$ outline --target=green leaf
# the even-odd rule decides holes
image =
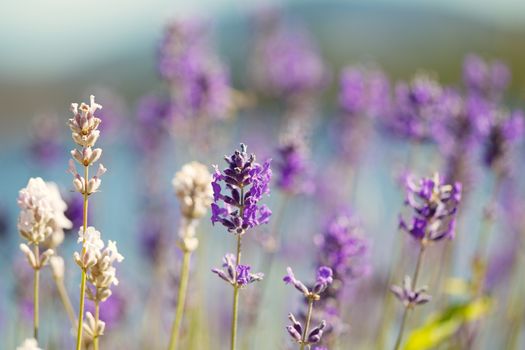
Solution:
[[[492,305],[491,299],[484,297],[473,300],[469,302],[452,305],[439,313],[431,315],[422,327],[415,329],[411,332],[403,349],[406,350],[424,350],[432,348],[440,344],[454,335],[462,324],[476,320],[488,313]]]

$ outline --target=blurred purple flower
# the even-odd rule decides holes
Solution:
[[[70,195],[66,200],[67,208],[64,214],[73,224],[70,231],[74,231],[81,227],[83,223],[83,200],[80,196],[74,195]],[[88,213],[88,222],[89,220],[89,211]]]
[[[49,165],[57,161],[62,152],[62,146],[60,140],[61,126],[56,116],[42,115],[36,117],[33,121],[31,131],[32,136],[30,140],[29,149],[32,158],[44,165]]]
[[[104,302],[100,304],[100,320],[105,322],[106,329],[112,329],[118,326],[125,318],[128,303],[124,295],[119,290],[121,289],[115,289],[109,298]],[[94,314],[95,307],[94,302],[88,302],[86,305],[86,310]]]
[[[221,119],[227,117],[231,107],[231,91],[228,70],[224,67],[211,47],[208,38],[206,25],[198,21],[173,21],[167,28],[159,50],[159,74],[170,84],[172,102],[176,107],[175,112],[181,117],[207,117]]]
[[[367,261],[367,257],[369,244],[365,238],[363,238],[361,230],[355,218],[354,218],[346,212],[341,212],[330,221],[322,234],[316,236],[314,240],[318,248],[318,264],[323,265],[330,266],[334,272],[334,278],[343,283],[349,282],[366,274],[369,268]]]
[[[233,254],[229,253],[223,257],[223,262],[222,269],[218,268],[212,269],[212,272],[225,281],[233,285],[244,287],[252,283],[263,280],[264,275],[261,273],[250,273],[251,267],[247,265],[236,265],[236,258]]]
[[[385,121],[386,125],[395,133],[403,137],[420,142],[434,140],[433,129],[436,123],[442,122],[443,113],[442,96],[443,90],[440,84],[429,76],[423,74],[419,74],[414,77],[410,83],[401,82],[396,85],[395,90],[395,99],[392,111]]]
[[[495,61],[491,62],[485,61],[480,57],[474,54],[470,54],[465,57],[463,68],[463,81],[470,93],[476,94],[491,100],[499,100],[507,88],[511,79],[511,75],[508,67],[500,61]]]
[[[431,178],[423,178],[417,183],[409,176],[406,181],[407,195],[406,204],[413,209],[412,223],[409,226],[401,216],[399,227],[407,232],[415,239],[422,242],[433,241],[438,241],[446,238],[453,239],[455,234],[456,215],[458,206],[461,199],[461,192],[462,188],[460,183],[455,183],[454,185],[442,184],[442,180],[437,173]]]
[[[154,95],[146,95],[139,100],[137,108],[136,138],[139,148],[145,152],[150,151],[154,151],[158,149],[168,134],[170,128],[170,124],[172,120],[172,106],[169,99]]]
[[[214,202],[211,206],[212,212],[211,220],[213,224],[219,222],[225,226],[229,231],[238,234],[244,234],[248,228],[251,228],[268,222],[271,212],[266,205],[260,205],[259,202],[265,194],[269,194],[269,183],[271,178],[272,172],[270,168],[270,160],[268,160],[262,165],[256,162],[254,154],[248,154],[246,145],[241,144],[241,151],[237,150],[229,157],[225,156],[228,167],[221,172],[217,165],[214,166],[215,170],[212,186],[214,191]],[[225,188],[220,187],[222,182]],[[223,190],[230,192],[225,194]]]
[[[303,135],[298,132],[290,132],[283,135],[278,151],[279,158],[275,163],[278,172],[277,187],[287,193],[295,194],[304,193],[312,193],[315,186],[311,178],[311,170],[308,157],[308,149]]]
[[[431,295],[426,294],[427,288],[426,286],[418,289],[413,288],[411,279],[409,276],[405,276],[403,281],[403,285],[401,286],[394,285],[390,287],[391,292],[395,295],[397,299],[401,301],[405,307],[413,307],[417,305],[421,305],[426,303],[431,300]]]
[[[256,45],[252,65],[252,73],[256,84],[265,94],[278,97],[282,96],[286,98],[309,95],[322,88],[326,85],[328,78],[327,68],[324,63],[318,49],[310,36],[305,30],[295,27],[291,27],[271,21],[272,28],[261,28],[256,31],[260,35],[256,40]]]

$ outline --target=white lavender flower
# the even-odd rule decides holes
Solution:
[[[118,285],[119,282],[116,276],[116,268],[113,266],[115,262],[121,262],[124,258],[117,250],[116,242],[109,240],[106,248],[100,252],[95,264],[90,266],[87,271],[87,279],[90,285],[87,289],[87,298],[96,302],[104,302],[111,294],[111,285]]]
[[[90,105],[83,103],[81,103],[80,108],[77,103],[72,103],[70,109],[74,115],[73,118],[69,119],[68,124],[72,132],[72,138],[80,146],[85,148],[94,146],[99,136],[100,132],[98,127],[102,121],[94,115],[95,111],[103,107],[95,102],[95,98],[92,94],[90,97]]]
[[[180,171],[176,173],[172,181],[173,186],[180,203],[180,208],[183,222],[181,224],[179,232],[180,241],[179,244],[184,251],[192,251],[196,249],[198,245],[198,241],[195,235],[196,228],[198,224],[198,219],[202,218],[206,213],[213,199],[213,192],[211,184],[212,177],[205,165],[194,161],[184,165]]]
[[[104,244],[100,237],[100,232],[95,229],[96,228],[89,226],[84,232],[83,228],[80,228],[79,233],[78,243],[83,243],[83,247],[81,253],[77,252],[74,253],[74,258],[76,263],[84,270],[88,269],[96,264],[101,255]]]
[[[91,340],[104,334],[105,326],[105,322],[100,320],[96,320],[94,316],[93,316],[91,312],[86,312],[86,320],[87,322],[83,324],[83,329],[85,332],[85,336],[86,338]]]
[[[18,350],[42,350],[38,345],[37,341],[33,338],[27,338],[29,339],[25,339],[23,343],[15,349]]]

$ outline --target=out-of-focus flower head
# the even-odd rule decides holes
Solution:
[[[395,96],[392,111],[385,122],[387,126],[395,133],[401,136],[419,142],[434,140],[433,129],[435,124],[440,123],[443,116],[442,96],[443,90],[439,82],[428,75],[420,73],[415,76],[409,83],[401,82],[396,85],[395,90]]]
[[[33,121],[31,131],[31,137],[29,149],[32,158],[36,160],[43,165],[49,165],[54,163],[58,158],[58,156],[61,152],[61,145],[60,128],[57,116],[47,115],[37,115]]]
[[[198,242],[195,233],[198,222],[206,213],[213,200],[213,190],[211,185],[212,177],[206,166],[200,163],[194,161],[184,165],[181,170],[177,172],[171,183],[179,200],[183,221],[179,233],[180,240],[179,244],[184,251],[192,251],[197,248]]]
[[[236,256],[230,253],[223,256],[223,262],[222,269],[218,268],[212,269],[212,272],[225,281],[229,283],[234,286],[244,287],[252,283],[260,281],[263,279],[264,275],[263,273],[250,273],[251,267],[247,265],[236,265]]]
[[[322,234],[316,236],[314,240],[318,248],[318,261],[320,265],[328,266],[333,270],[335,279],[343,283],[349,282],[366,274],[369,269],[367,262],[367,257],[369,245],[368,241],[364,238],[356,218],[351,216],[348,211],[343,211],[330,220]]]
[[[228,167],[221,172],[216,164],[212,184],[214,195],[214,203],[211,204],[212,214],[211,220],[213,224],[219,222],[227,228],[229,232],[241,235],[248,229],[268,222],[271,212],[267,206],[259,203],[263,196],[269,194],[270,189],[269,185],[272,173],[270,166],[270,160],[266,160],[262,165],[256,162],[255,154],[248,154],[246,145],[241,144],[240,150],[236,150],[231,156],[225,156]]]
[[[302,28],[272,21],[262,23],[272,24],[272,28],[261,28],[256,31],[259,37],[255,39],[256,43],[252,60],[251,71],[256,87],[268,96],[291,98],[314,95],[325,86],[328,80],[328,71],[319,51],[309,33]]]
[[[31,244],[35,244],[46,243],[50,248],[55,247],[62,242],[64,235],[64,229],[72,228],[72,224],[64,214],[67,208],[66,204],[61,198],[60,193],[56,184],[49,182],[46,183],[42,178],[31,178],[26,187],[19,191],[18,204],[21,210],[18,220],[18,228],[21,236]]]
[[[232,105],[229,73],[225,66],[221,63],[208,38],[207,26],[197,20],[187,21],[172,21],[167,28],[159,50],[159,70],[161,77],[167,81],[170,86],[172,103],[177,107],[172,111],[182,117],[205,117],[213,119],[222,119],[228,116]]]
[[[315,186],[311,178],[311,168],[309,162],[309,151],[304,134],[297,128],[291,128],[281,136],[280,145],[278,149],[278,159],[275,163],[278,172],[277,187],[287,193],[293,194],[306,193],[308,194],[314,192]]]
[[[502,96],[510,83],[511,77],[510,70],[505,64],[498,60],[493,61],[491,62],[483,60],[481,57],[474,54],[470,54],[465,57],[463,68],[463,79],[464,83],[467,88],[469,93],[476,94],[491,100],[499,100]]]
[[[403,282],[402,286],[393,285],[390,289],[393,294],[402,302],[405,307],[411,308],[417,305],[421,305],[426,303],[431,300],[431,296],[425,293],[429,289],[425,286],[417,289],[412,286],[412,282],[410,276],[405,276]]]
[[[456,215],[458,206],[461,199],[462,188],[460,183],[451,184],[443,184],[439,174],[436,173],[432,178],[423,178],[417,182],[409,175],[406,180],[407,198],[405,202],[413,211],[412,221],[409,226],[401,216],[399,227],[423,244],[427,244],[430,241],[438,241],[446,238],[453,239],[455,234]]]
[[[138,147],[144,152],[156,152],[162,144],[162,142],[169,134],[170,124],[173,120],[172,105],[169,98],[160,96],[154,94],[150,94],[142,97],[139,101],[137,107],[137,118],[135,134]]]
[[[25,339],[21,345],[22,346],[17,347],[16,350],[43,350],[38,346],[38,342],[33,338],[28,338],[30,339]]]
[[[524,115],[521,110],[517,110],[510,112],[502,110],[496,110],[484,138],[485,143],[483,153],[483,161],[486,166],[493,169],[500,174],[509,170],[509,159],[511,148],[522,139],[524,127]]]
[[[315,300],[319,300],[320,296],[319,295],[326,290],[329,285],[333,283],[333,272],[331,268],[326,266],[322,266],[318,268],[316,276],[316,280],[311,290],[307,288],[305,284],[296,278],[291,267],[287,267],[287,275],[284,276],[283,281],[287,284],[293,284],[295,288],[305,296],[305,297],[312,298]]]

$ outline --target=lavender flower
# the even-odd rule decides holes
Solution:
[[[168,136],[168,132],[173,116],[173,107],[169,99],[167,98],[155,95],[146,95],[140,99],[137,108],[136,142],[140,150],[152,153],[160,148],[164,139]]]
[[[260,200],[264,195],[269,193],[269,184],[272,173],[270,167],[270,159],[261,165],[255,161],[255,154],[248,154],[246,145],[241,144],[241,151],[237,150],[229,157],[225,156],[228,167],[221,172],[218,168],[218,166],[214,166],[215,170],[212,185],[214,193],[214,203],[211,204],[212,214],[211,220],[213,224],[219,222],[225,226],[229,231],[239,235],[244,234],[248,228],[251,228],[268,222],[271,212],[267,206],[258,204]],[[224,189],[220,186],[222,182],[225,185]],[[230,193],[224,194],[224,190]]]
[[[390,289],[393,294],[401,301],[406,308],[411,308],[417,305],[425,304],[431,300],[431,296],[425,293],[428,288],[426,286],[416,289],[412,285],[412,280],[407,274],[404,278],[402,287],[394,285]]]
[[[256,84],[260,90],[273,96],[283,96],[287,99],[294,97],[308,95],[324,87],[327,80],[327,70],[320,54],[312,39],[306,31],[298,28],[291,28],[278,23],[272,23],[272,28],[262,28],[256,32],[263,34],[256,41],[252,66],[252,74]]]
[[[287,273],[282,280],[287,284],[293,284],[295,288],[307,298],[308,302],[308,309],[305,326],[304,326],[296,319],[294,315],[290,313],[288,317],[292,324],[287,326],[286,329],[292,340],[300,344],[302,350],[307,345],[315,344],[320,342],[325,328],[326,328],[326,321],[322,320],[318,326],[309,331],[309,328],[312,316],[313,306],[314,302],[320,300],[320,294],[324,292],[333,281],[333,274],[332,269],[326,266],[320,266],[317,271],[316,280],[312,288],[308,289],[305,284],[296,278],[291,268],[287,267]]]
[[[351,280],[359,277],[366,273],[367,267],[365,261],[369,245],[366,239],[363,238],[361,230],[356,221],[348,212],[342,212],[334,217],[328,224],[322,234],[316,236],[314,241],[319,248],[318,260],[321,265],[330,266],[334,273],[334,278],[342,282]]]
[[[220,278],[234,286],[236,285],[242,287],[244,287],[252,283],[260,281],[263,279],[264,275],[263,273],[250,273],[251,267],[247,265],[236,265],[236,259],[233,254],[229,253],[223,257],[223,269],[216,268],[212,269],[212,272],[218,275]]]
[[[390,119],[386,123],[394,132],[404,137],[420,142],[433,140],[433,129],[436,123],[439,123],[443,114],[441,101],[443,92],[442,88],[438,82],[427,75],[421,74],[415,76],[410,83],[397,83],[395,90],[395,101]]]
[[[509,84],[511,76],[508,67],[500,61],[497,60],[492,62],[485,61],[480,57],[474,54],[470,54],[465,57],[463,68],[463,81],[470,93],[476,94],[491,100],[496,100],[500,99]]]
[[[174,21],[168,26],[159,51],[159,71],[161,75],[170,84],[172,100],[176,108],[176,113],[183,117],[199,117],[204,116],[219,119],[226,118],[232,105],[231,96],[231,91],[228,72],[211,48],[207,39],[205,27],[202,23],[187,21]]]
[[[442,184],[442,180],[437,173],[431,178],[423,178],[417,183],[409,176],[406,181],[407,193],[407,198],[405,203],[412,208],[414,212],[411,224],[409,226],[401,216],[399,226],[413,237],[424,245],[429,241],[438,241],[445,238],[452,239],[454,235],[457,208],[461,199],[461,184],[448,185]]]
[[[523,135],[524,125],[524,114],[520,109],[510,113],[503,111],[496,111],[490,125],[485,137],[485,146],[483,152],[483,156],[484,164],[488,167],[494,169],[498,172],[504,172],[508,170],[508,158],[511,147],[521,139]]]
[[[314,190],[314,185],[309,176],[308,149],[303,136],[298,131],[291,131],[283,135],[278,151],[279,158],[276,164],[278,172],[277,186],[283,191],[290,194],[307,193],[312,193]]]

